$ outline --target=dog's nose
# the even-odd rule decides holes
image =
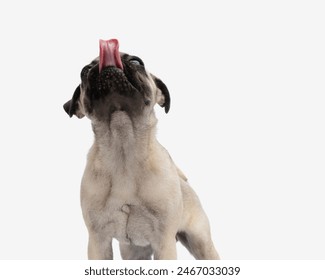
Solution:
[[[100,48],[99,65],[99,73],[105,67],[110,66],[114,66],[123,70],[123,66],[120,55],[119,50],[119,43],[117,39],[111,39],[109,40],[100,40],[99,43]]]

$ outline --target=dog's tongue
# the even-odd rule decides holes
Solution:
[[[123,67],[119,52],[119,43],[117,39],[111,39],[109,40],[100,40],[99,45],[100,43],[100,47],[99,68],[99,73],[105,67],[110,66],[114,66],[123,70]]]

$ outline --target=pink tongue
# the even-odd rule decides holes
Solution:
[[[105,67],[110,66],[114,66],[123,70],[123,67],[119,52],[119,43],[117,39],[111,39],[106,41],[104,40],[99,40],[100,48],[99,69],[99,73]]]

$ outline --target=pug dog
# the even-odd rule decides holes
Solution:
[[[157,121],[154,110],[155,103],[159,105],[168,113],[171,101],[168,89],[162,81],[147,71],[143,62],[139,57],[119,52],[119,42],[115,39],[105,41],[100,39],[100,56],[84,67],[81,72],[81,82],[70,100],[64,104],[64,109],[69,116],[86,117],[90,118],[94,136],[94,142],[89,152],[85,169],[81,184],[81,204],[83,217],[89,233],[88,252],[88,259],[113,259],[112,242],[113,237],[119,241],[121,257],[126,260],[153,259],[158,260],[177,259],[176,240],[180,241],[196,259],[209,260],[220,259],[211,238],[209,222],[197,196],[190,186],[186,177],[175,164],[166,150],[156,139],[156,127]]]

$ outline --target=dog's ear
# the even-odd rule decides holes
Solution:
[[[166,85],[159,79],[155,77],[154,76],[154,80],[157,87],[160,91],[157,95],[157,102],[160,106],[165,108],[165,112],[168,113],[170,106],[171,101],[170,99],[170,95]]]
[[[75,89],[72,99],[66,102],[63,106],[63,107],[66,112],[70,117],[70,118],[74,115],[75,115],[79,118],[85,117],[83,116],[85,115],[81,113],[79,107],[80,93],[80,85]]]

